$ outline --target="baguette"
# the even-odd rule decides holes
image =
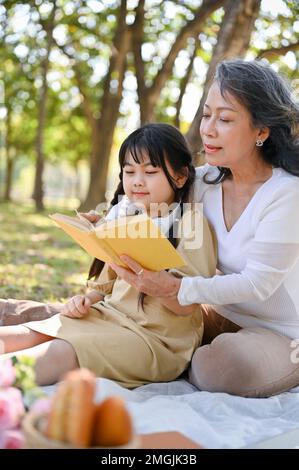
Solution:
[[[91,445],[93,428],[95,413],[94,396],[96,383],[94,374],[87,369],[81,368],[67,373],[58,387],[57,393],[53,401],[52,408],[49,415],[47,429],[47,436],[52,439],[69,443],[77,447],[88,447]]]

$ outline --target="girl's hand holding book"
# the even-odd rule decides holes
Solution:
[[[77,216],[81,219],[82,218],[86,219],[93,224],[97,223],[101,218],[102,217],[101,214],[100,214],[94,210],[92,210],[86,213],[80,212],[76,211]]]

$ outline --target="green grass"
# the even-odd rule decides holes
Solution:
[[[36,214],[32,206],[27,205],[5,204],[1,203],[0,208],[0,298],[30,299],[44,302],[63,301],[73,295],[84,292],[88,269],[92,259],[48,218],[48,214],[58,211],[66,214],[70,211],[52,207],[43,214]]]

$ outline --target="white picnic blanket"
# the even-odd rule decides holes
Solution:
[[[237,397],[223,393],[214,393],[199,391],[188,382],[182,379],[168,383],[149,384],[138,388],[132,391],[125,389],[109,379],[97,379],[97,389],[96,400],[99,401],[110,395],[120,395],[125,399],[133,417],[136,433],[147,433],[165,431],[179,431],[207,448],[241,448],[264,440],[289,430],[299,427],[299,387],[289,392],[265,399],[253,399]],[[45,387],[45,391],[52,393],[55,387]]]

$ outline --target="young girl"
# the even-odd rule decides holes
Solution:
[[[30,355],[36,358],[37,382],[41,385],[54,383],[67,371],[79,366],[89,368],[98,376],[114,380],[126,387],[133,388],[150,382],[171,381],[180,375],[187,367],[194,351],[201,342],[203,327],[201,306],[172,307],[170,302],[141,294],[126,282],[116,276],[115,272],[107,265],[95,260],[90,270],[89,285],[94,288],[84,296],[75,296],[63,307],[61,312],[45,320],[0,328],[0,336],[5,348],[5,357],[16,355]],[[150,205],[165,203],[169,206],[176,202],[180,213],[194,181],[194,167],[183,136],[176,128],[166,124],[148,124],[130,134],[122,145],[119,153],[120,181],[112,202],[114,206],[121,195],[132,204],[141,204],[155,220],[158,215],[150,213]],[[203,231],[203,243],[199,249],[189,248],[183,237],[178,241],[174,236],[173,216],[162,214],[160,225],[186,261],[186,267],[170,271],[177,276],[212,276],[216,268],[216,256],[215,239],[207,223],[198,212],[193,210],[190,229]],[[183,226],[184,214],[178,224]]]

